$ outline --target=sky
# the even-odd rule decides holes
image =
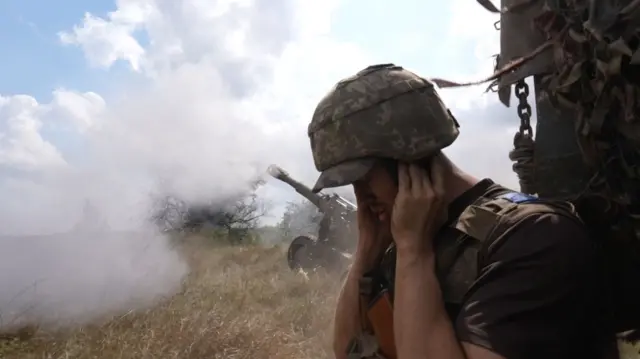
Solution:
[[[337,81],[375,63],[395,63],[426,77],[439,77],[459,81],[479,80],[491,73],[500,42],[493,24],[498,19],[471,0],[397,0],[392,7],[387,0],[126,0],[60,1],[2,0],[0,4],[0,194],[0,315],[0,327],[28,319],[60,323],[59,316],[77,322],[118,310],[129,310],[133,299],[141,307],[178,290],[187,268],[166,242],[144,226],[152,195],[169,192],[188,200],[224,201],[246,192],[249,182],[265,174],[269,164],[276,163],[309,186],[317,179],[306,131],[316,104]],[[461,137],[445,151],[463,170],[518,188],[508,155],[518,123],[515,109],[502,106],[494,93],[485,94],[483,87],[441,90],[441,95],[461,125]],[[287,202],[302,200],[289,186],[272,179],[259,189],[259,196],[271,210],[264,223],[276,224]],[[86,199],[99,209],[114,230],[127,230],[128,235],[69,232],[80,219]],[[353,194],[347,186],[336,190],[346,196]]]
[[[127,223],[143,214],[145,198],[162,184],[186,198],[225,197],[243,190],[247,180],[263,173],[267,165],[276,162],[305,183],[312,184],[317,176],[311,157],[306,128],[316,103],[336,81],[374,63],[397,63],[425,77],[441,77],[457,80],[477,80],[489,74],[500,45],[493,24],[498,18],[470,0],[400,0],[392,7],[384,0],[327,0],[319,4],[301,0],[268,1],[264,0],[111,0],[42,2],[33,0],[3,0],[0,4],[0,41],[5,55],[0,58],[0,203],[0,231],[5,234],[62,232],[78,220],[84,199],[89,198],[102,208],[113,223]],[[507,109],[482,88],[441,90],[442,96],[460,122],[462,135],[446,152],[465,169],[479,176],[489,176],[510,186],[517,186],[507,155],[518,120],[514,109]],[[259,191],[272,208],[265,222],[276,223],[286,201],[300,199],[285,185],[271,180]]]

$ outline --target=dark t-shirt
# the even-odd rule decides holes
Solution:
[[[605,304],[602,287],[600,251],[583,226],[563,216],[551,214],[539,214],[523,223],[496,248],[492,248],[485,261],[481,275],[469,290],[461,307],[455,309],[454,324],[460,340],[484,347],[509,359],[521,359],[536,358],[554,359],[559,358],[602,359],[606,346],[612,343],[611,336],[603,333]],[[450,208],[449,218],[457,218],[464,209],[480,196],[488,194],[498,186],[486,178],[454,201]]]

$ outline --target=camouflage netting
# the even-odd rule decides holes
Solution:
[[[577,194],[590,197],[600,197],[607,200],[608,217],[616,225],[628,228],[619,228],[622,233],[640,235],[640,125],[638,118],[640,107],[640,23],[640,2],[603,0],[575,1],[548,1],[542,12],[534,21],[536,27],[550,39],[554,72],[540,76],[543,92],[555,107],[570,110],[575,114],[575,128],[579,145],[585,161],[595,172],[583,194]],[[629,239],[628,234],[620,237]]]
[[[489,89],[496,90],[502,102],[508,107],[513,84],[522,95],[525,78],[534,77],[537,97],[538,123],[533,152],[515,141],[515,151],[528,154],[514,168],[523,184],[535,183],[532,190],[544,196],[572,200],[587,223],[591,225],[595,237],[603,240],[610,274],[607,278],[612,300],[612,323],[618,331],[637,329],[627,339],[636,340],[640,337],[640,240],[640,0],[502,0],[501,10],[494,7],[490,0],[476,0],[489,11],[500,14],[501,49],[494,74],[483,81],[468,83],[459,83],[438,79],[432,79],[440,87],[456,87],[491,82]],[[569,191],[551,190],[560,177]],[[576,148],[576,155],[569,162],[563,148]],[[548,157],[556,161],[540,162],[540,150],[546,150]],[[586,172],[567,171],[566,167],[586,168]],[[523,105],[522,96],[518,96],[518,113]],[[539,114],[548,107],[547,116]],[[561,127],[569,130],[559,134]]]
[[[503,0],[503,7],[499,10],[486,0],[477,0],[490,11],[501,13],[501,53],[495,73],[483,82],[492,82],[491,88],[499,88],[500,99],[508,105],[511,85],[525,77],[536,75],[539,84],[540,96],[546,97],[556,109],[572,114],[567,120],[573,120],[577,139],[583,159],[593,173],[583,190],[573,194],[576,201],[597,200],[599,215],[606,215],[607,221],[617,228],[621,238],[640,238],[640,123],[639,119],[640,104],[640,0]],[[518,57],[505,55],[505,39],[509,37],[523,42],[510,47],[529,46],[529,52]],[[467,86],[473,83],[459,84],[437,79],[436,83],[441,87]],[[525,25],[513,25],[514,21],[528,20]],[[510,18],[512,23],[505,24]],[[518,32],[509,34],[504,31]]]
[[[575,114],[575,128],[578,142],[585,161],[595,172],[582,196],[599,197],[606,200],[609,219],[624,233],[621,238],[630,239],[629,231],[640,237],[640,123],[637,118],[640,108],[640,16],[640,1],[593,0],[589,1],[548,1],[542,12],[534,21],[536,28],[542,31],[550,41],[553,58],[553,72],[540,76],[543,92],[555,107],[570,110]]]

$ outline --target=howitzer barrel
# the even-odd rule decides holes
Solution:
[[[269,174],[273,177],[282,181],[294,188],[294,190],[307,199],[311,202],[322,211],[326,210],[325,209],[325,202],[321,196],[317,194],[313,193],[311,189],[303,184],[291,178],[289,174],[277,165],[271,165],[268,170]]]

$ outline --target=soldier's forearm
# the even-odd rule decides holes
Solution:
[[[346,359],[348,346],[351,342],[362,330],[362,321],[360,317],[360,297],[359,282],[363,275],[372,269],[377,265],[378,259],[380,254],[386,247],[391,240],[390,238],[381,238],[380,242],[372,241],[366,237],[362,237],[358,239],[358,244],[352,264],[338,299],[336,309],[334,325],[333,348],[336,359]]]
[[[346,359],[348,346],[353,338],[360,332],[361,323],[359,307],[359,280],[364,273],[365,269],[362,264],[356,260],[350,269],[339,296],[336,308],[334,323],[333,348],[336,359]]]
[[[404,252],[399,250],[397,255],[394,305],[394,327],[397,355],[398,359],[435,358],[464,359],[465,355],[457,339],[451,322],[446,313],[438,280],[435,274],[434,264],[435,260],[432,255],[427,255],[413,251]]]

